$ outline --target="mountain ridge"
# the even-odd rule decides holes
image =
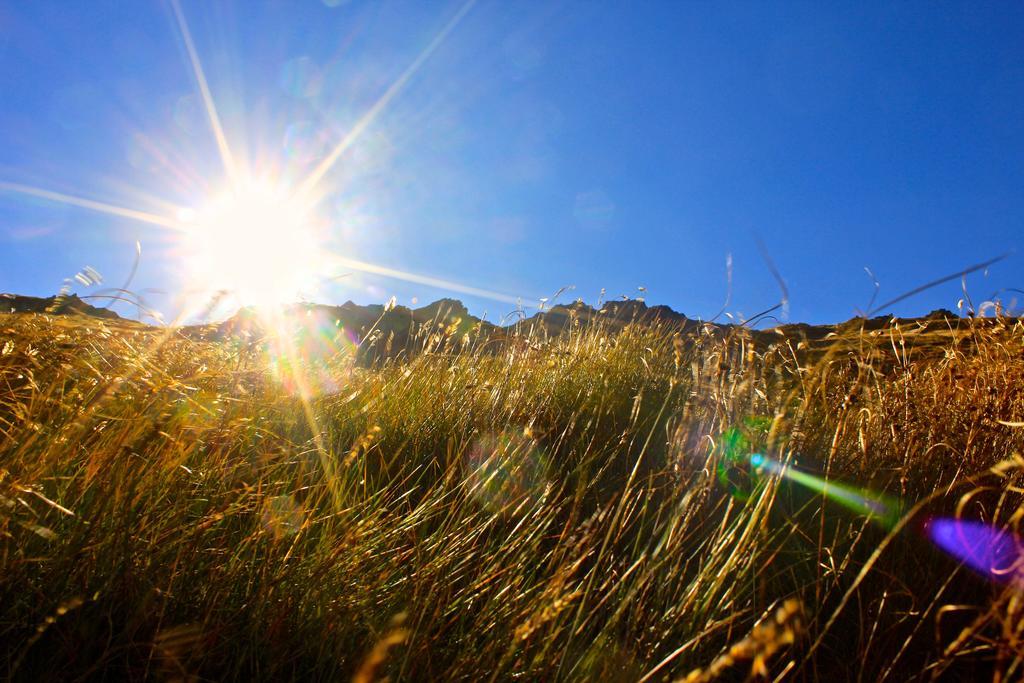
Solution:
[[[264,336],[268,317],[278,322],[301,321],[344,328],[361,340],[374,333],[407,337],[425,326],[442,327],[452,334],[483,333],[495,334],[519,329],[555,337],[571,327],[603,324],[613,329],[632,323],[660,324],[681,333],[701,329],[720,332],[747,327],[742,323],[708,321],[689,317],[665,305],[648,306],[643,299],[609,300],[595,307],[581,301],[553,305],[528,316],[523,311],[517,320],[493,322],[472,315],[462,301],[452,298],[443,298],[418,308],[394,304],[357,304],[350,300],[338,305],[305,302],[288,305],[269,315],[257,307],[243,307],[224,321],[181,326],[177,328],[185,335],[207,339],[222,339],[236,336],[250,338]],[[937,309],[923,316],[910,318],[895,318],[891,315],[856,317],[833,324],[785,323],[762,329],[746,328],[756,337],[781,335],[814,341],[824,339],[831,334],[858,329],[872,331],[887,328],[891,323],[948,324],[961,320],[960,316],[946,309]],[[75,315],[135,323],[109,309],[93,306],[75,294],[40,297],[3,293],[0,297],[0,313],[39,313],[53,315]]]
[[[112,320],[119,320],[124,319],[117,313],[109,309],[94,306],[81,299],[77,294],[57,295],[46,297],[38,297],[8,293],[0,293],[0,312],[7,313],[41,313],[55,315],[67,315],[76,314]]]

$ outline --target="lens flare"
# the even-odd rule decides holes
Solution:
[[[746,501],[761,482],[760,472],[756,468],[751,467],[750,454],[762,445],[767,433],[765,422],[762,418],[750,417],[743,421],[742,427],[731,427],[721,434],[716,446],[718,454],[717,475],[719,482],[733,497],[741,501]]]
[[[902,514],[901,502],[882,494],[836,482],[796,469],[791,465],[771,458],[762,453],[749,451],[750,440],[745,432],[734,428],[722,434],[717,445],[719,453],[718,477],[723,486],[737,499],[746,500],[763,482],[762,475],[776,476],[821,494],[830,500],[890,530],[896,528]],[[1024,547],[1019,536],[1008,529],[1001,529],[983,522],[951,518],[934,518],[925,523],[924,530],[930,540],[945,552],[978,573],[996,581],[1024,585]]]
[[[498,434],[482,436],[475,442],[466,455],[466,465],[469,470],[468,480],[471,494],[483,507],[497,514],[506,514],[513,511],[526,501],[540,499],[547,487],[547,457],[535,441],[524,433],[507,430]]]
[[[760,453],[754,453],[749,456],[750,465],[756,470],[772,473],[819,493],[844,507],[874,520],[887,528],[891,528],[899,521],[900,507],[898,503],[880,494],[864,489],[860,489],[825,479],[794,468],[790,465],[774,460]]]
[[[264,528],[278,540],[284,537],[294,536],[299,530],[305,520],[305,514],[303,508],[289,495],[280,495],[266,498],[263,505],[262,520]]]
[[[733,427],[722,433],[715,448],[718,453],[717,475],[720,483],[734,498],[745,502],[764,483],[766,475],[777,476],[821,494],[848,509],[865,516],[887,528],[892,528],[898,522],[901,512],[899,503],[881,494],[835,482],[795,468],[791,465],[771,458],[756,449],[767,440],[770,422],[760,418],[750,418],[743,423],[743,428]]]
[[[930,519],[925,526],[925,530],[930,539],[943,550],[977,572],[1000,582],[1021,582],[1024,577],[1024,563],[1022,559],[1022,547],[1020,538],[1009,530],[997,528],[984,522],[950,518]]]
[[[303,394],[308,398],[339,393],[343,388],[348,374],[353,370],[359,338],[328,313],[327,309],[310,307],[304,315],[284,313],[270,318],[273,333],[267,336],[264,348],[271,376],[290,394]]]

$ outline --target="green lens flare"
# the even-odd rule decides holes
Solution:
[[[790,481],[801,485],[811,490],[818,492],[844,507],[869,518],[887,528],[892,528],[900,518],[900,507],[898,503],[881,494],[841,484],[795,469],[791,466],[772,459],[760,453],[754,453],[749,456],[749,462],[752,468],[778,475]]]
[[[745,432],[737,428],[730,428],[721,435],[717,448],[718,452],[717,477],[721,485],[728,491],[730,495],[742,502],[748,500],[760,481],[756,468],[752,468],[748,455],[752,449],[751,440]]]

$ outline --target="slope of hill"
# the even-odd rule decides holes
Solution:
[[[220,325],[173,331],[84,315],[0,314],[0,677],[11,680],[103,679],[246,680],[476,680],[482,671],[495,680],[709,681],[714,680],[1016,680],[1024,662],[1017,528],[1024,499],[1024,325],[1012,319],[855,320],[838,326],[789,325],[763,332],[697,323],[635,302],[606,308],[561,307],[503,329],[475,321],[454,301],[422,308],[298,306],[275,316],[247,311]],[[397,348],[402,333],[412,351],[401,363],[354,364],[357,349]]]

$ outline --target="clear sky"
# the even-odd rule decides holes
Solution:
[[[727,255],[732,259],[731,313],[748,316],[778,301],[778,288],[757,247],[758,236],[790,290],[790,321],[829,322],[850,318],[872,298],[871,269],[881,286],[878,302],[1020,246],[1024,227],[1024,3],[913,3],[459,2],[320,0],[163,2],[0,0],[0,290],[47,296],[87,265],[104,275],[103,285],[74,285],[81,295],[124,284],[141,243],[141,258],[130,288],[170,315],[231,276],[251,284],[255,266],[275,285],[275,269],[316,262],[297,294],[326,303],[426,302],[453,295],[492,319],[571,285],[561,300],[642,296],[695,317],[715,315],[727,297]],[[1000,289],[1024,288],[1024,255],[1018,252],[966,280],[976,305]],[[959,279],[885,310],[908,315],[958,304]],[[314,227],[292,235],[292,208]],[[270,252],[264,223],[276,225]],[[224,257],[226,239],[239,249]]]

